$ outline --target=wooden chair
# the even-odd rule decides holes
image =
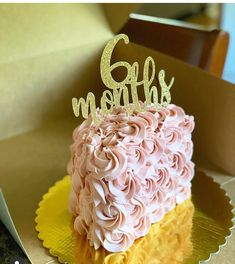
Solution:
[[[222,75],[227,52],[229,40],[229,33],[219,30],[207,30],[204,28],[191,24],[170,19],[164,19],[134,14],[131,14],[130,18],[121,30],[119,32],[127,34],[132,42],[148,47],[186,62],[197,67],[199,67],[219,77]]]

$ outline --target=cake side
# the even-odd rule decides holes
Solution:
[[[163,218],[165,214],[190,197],[191,191],[191,183],[194,173],[194,165],[192,160],[193,145],[191,135],[194,128],[194,118],[184,113],[183,109],[175,105],[171,104],[157,112],[152,106],[144,112],[134,112],[129,117],[122,107],[114,108],[113,112],[105,117],[100,125],[95,125],[90,117],[74,130],[73,137],[74,142],[71,147],[71,159],[68,165],[68,172],[71,177],[72,184],[69,203],[69,210],[75,216],[74,229],[80,234],[86,235],[90,245],[97,249],[102,246],[107,250],[113,252],[125,251],[133,244],[135,240],[146,235],[150,229],[151,224],[158,222]]]

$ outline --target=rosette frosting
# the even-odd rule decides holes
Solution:
[[[194,128],[194,118],[185,114],[182,108],[171,104],[157,112],[153,107],[149,107],[145,112],[134,112],[128,117],[122,107],[114,108],[113,112],[104,118],[101,124],[95,125],[90,117],[74,130],[73,137],[74,142],[71,146],[71,158],[67,168],[71,178],[72,186],[70,191],[69,210],[74,216],[74,229],[80,234],[87,235],[90,245],[97,249],[101,246],[111,252],[126,251],[134,242],[138,238],[146,235],[152,224],[161,220],[165,214],[190,197],[191,193],[191,183],[194,173],[194,164],[191,160],[193,149],[191,134]]]

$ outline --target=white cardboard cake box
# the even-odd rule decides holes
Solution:
[[[88,91],[93,91],[98,97],[105,88],[101,82],[99,72],[99,62],[102,51],[106,43],[122,26],[136,5],[126,4],[5,4],[0,4],[0,168],[0,217],[29,258],[35,264],[56,263],[55,259],[43,248],[35,230],[35,211],[42,196],[54,182],[66,175],[66,167],[69,156],[69,148],[72,131],[80,122],[72,113],[71,100],[72,96],[86,96]],[[194,158],[199,166],[213,176],[226,177],[235,173],[235,86],[208,73],[168,56],[132,43],[126,45],[119,43],[115,51],[114,60],[125,60],[131,62],[137,61],[142,64],[147,56],[151,55],[156,62],[157,70],[165,69],[167,78],[175,77],[175,84],[172,90],[172,102],[181,105],[187,112],[195,116],[196,126],[194,135],[195,149]],[[122,13],[121,19],[117,14]]]

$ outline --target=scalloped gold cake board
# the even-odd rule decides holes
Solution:
[[[89,244],[85,236],[81,236],[74,234],[72,226],[72,217],[67,210],[68,197],[70,186],[70,178],[67,176],[50,188],[43,198],[36,213],[36,229],[39,233],[38,236],[43,242],[43,246],[49,250],[50,254],[58,258],[59,262],[72,264],[91,263],[100,264],[104,263],[108,264],[122,264],[126,263],[133,264],[143,263],[168,264],[181,264],[179,263],[189,264],[202,262],[210,259],[211,255],[218,253],[221,246],[226,244],[227,239],[231,234],[231,230],[233,226],[233,219],[232,206],[229,198],[223,189],[209,177],[203,173],[197,171],[193,181],[192,196],[192,200],[187,200],[183,204],[179,205],[165,216],[162,221],[153,225],[146,236],[135,241],[134,245],[127,252],[114,253],[110,253],[102,248],[95,250]]]

